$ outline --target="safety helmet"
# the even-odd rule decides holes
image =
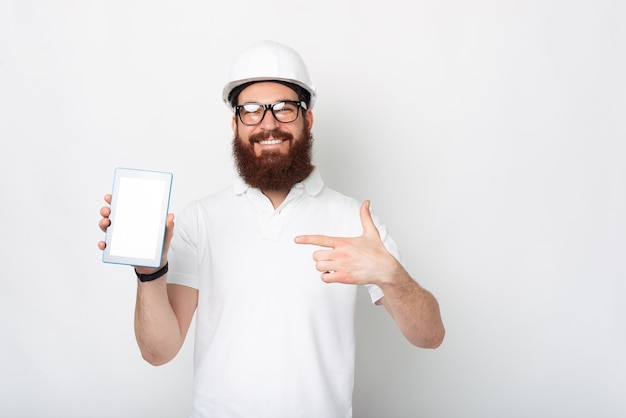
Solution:
[[[262,81],[275,81],[285,83],[296,89],[303,89],[308,97],[308,109],[312,109],[315,102],[316,94],[315,88],[312,84],[306,65],[298,53],[288,46],[272,41],[265,40],[255,44],[242,51],[236,58],[231,68],[229,80],[223,90],[223,100],[229,108],[233,109],[232,99],[249,84]]]

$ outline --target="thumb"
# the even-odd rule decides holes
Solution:
[[[174,214],[170,213],[167,217],[166,224],[166,228],[164,242],[164,249],[167,251],[169,248],[170,243],[173,236],[174,228]]]
[[[363,236],[373,234],[379,235],[378,230],[373,221],[370,210],[370,200],[365,200],[362,204],[360,210],[360,217],[363,230]]]

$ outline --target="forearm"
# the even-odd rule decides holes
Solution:
[[[413,280],[403,268],[399,267],[398,271],[391,280],[387,281],[381,285],[384,295],[382,303],[389,312],[407,340],[418,347],[427,348],[436,348],[442,343],[445,333],[438,302],[433,295]]]
[[[179,351],[184,339],[182,335],[178,320],[169,300],[166,279],[166,275],[156,280],[144,283],[138,282],[135,316],[135,333],[138,345],[145,360],[154,365],[161,365],[171,360]]]

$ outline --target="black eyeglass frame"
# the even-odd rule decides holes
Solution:
[[[266,114],[267,110],[271,110],[272,115],[278,122],[283,123],[291,123],[297,120],[299,116],[301,107],[305,111],[307,110],[307,106],[306,102],[302,101],[294,100],[281,100],[270,104],[263,104],[254,102],[250,102],[239,105],[235,105],[234,108],[235,113],[243,124],[247,126],[255,126],[259,124],[263,121]],[[285,103],[293,104],[297,107],[296,111],[296,115],[294,119],[288,122],[284,122],[277,118],[274,112],[274,106]],[[250,124],[245,122],[241,116],[240,109],[248,105],[257,105],[263,108],[263,113],[261,117],[258,122]]]

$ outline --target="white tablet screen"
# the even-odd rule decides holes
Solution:
[[[106,245],[102,261],[114,263],[156,267],[160,265],[171,186],[172,177],[171,173],[119,168],[116,169],[111,203],[110,225],[105,239]]]

